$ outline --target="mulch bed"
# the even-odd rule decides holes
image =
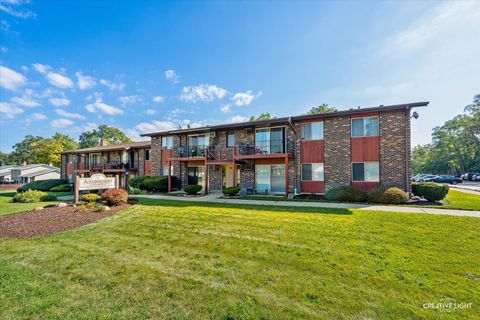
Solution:
[[[6,216],[0,218],[0,237],[11,238],[28,238],[52,234],[72,229],[94,222],[98,220],[112,215],[119,211],[124,209],[130,206],[130,204],[122,204],[122,205],[111,207],[111,210],[100,212],[89,211],[79,212],[76,208],[71,206],[63,207],[53,207],[55,206],[46,207],[42,210],[24,212]]]

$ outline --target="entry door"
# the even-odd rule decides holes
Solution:
[[[226,187],[230,187],[235,186],[233,174],[233,165],[227,165],[223,166],[223,186]]]
[[[255,168],[255,183],[256,191],[259,193],[270,193],[271,188],[270,183],[270,176],[271,172],[270,167],[269,165],[256,165]]]
[[[276,193],[285,192],[286,183],[285,172],[285,165],[272,165],[271,168],[271,191],[272,193]]]

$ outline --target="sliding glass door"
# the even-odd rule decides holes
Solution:
[[[286,189],[285,170],[285,165],[255,165],[255,187],[257,193],[284,193]]]
[[[195,184],[201,185],[204,190],[205,186],[205,167],[201,166],[198,166],[194,167],[188,167],[187,174],[188,172],[188,179],[187,181],[188,185],[197,185]]]
[[[256,129],[255,142],[256,154],[270,154],[285,153],[285,128],[281,127],[274,128]]]

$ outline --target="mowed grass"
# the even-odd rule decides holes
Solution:
[[[479,210],[480,210],[480,194],[478,195],[459,191],[455,190],[449,190],[446,198],[445,199],[447,203],[443,208],[454,209]]]
[[[16,192],[14,191],[0,191],[0,216],[5,215],[26,211],[30,211],[37,207],[41,207],[52,204],[57,202],[47,202],[25,203],[10,203],[11,199],[15,196]]]
[[[480,315],[479,281],[480,273],[480,218],[437,215],[321,209],[211,204],[178,201],[141,199],[139,204],[96,223],[68,232],[35,239],[0,239],[0,318],[65,319],[406,319],[418,318],[439,319],[478,319]],[[451,312],[423,309],[423,303],[451,302],[453,298],[457,303],[473,303],[473,308]]]

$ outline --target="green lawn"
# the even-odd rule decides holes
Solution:
[[[480,281],[474,277],[480,277],[480,218],[437,215],[302,208],[291,208],[197,203],[171,200],[153,200],[141,199],[139,204],[101,221],[69,232],[33,239],[0,239],[0,318],[67,319],[308,319],[403,319],[419,318],[440,319],[478,319],[480,315]],[[447,312],[422,308],[422,304],[453,301],[474,304],[472,309]]]
[[[57,202],[49,202],[27,203],[10,203],[11,199],[15,196],[16,192],[14,191],[0,191],[0,216],[5,215],[11,214],[19,212],[28,211],[41,206],[46,206],[46,205],[55,203]],[[50,193],[59,196],[60,193]]]

